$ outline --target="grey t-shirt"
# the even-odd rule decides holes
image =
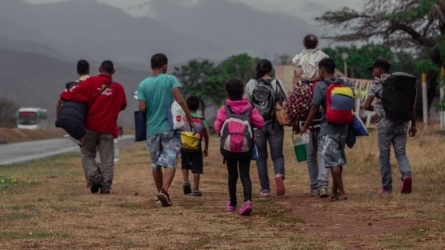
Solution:
[[[328,123],[325,116],[326,110],[326,91],[329,84],[337,82],[342,82],[346,85],[352,87],[352,84],[346,80],[341,79],[337,78],[330,79],[326,79],[323,81],[317,82],[315,88],[313,97],[312,102],[313,105],[322,106],[322,118],[320,135],[333,135],[337,134],[346,136],[348,132],[348,124],[343,125],[333,124]]]
[[[271,81],[271,85],[274,92],[275,93],[279,96],[279,99],[284,98],[282,99],[287,99],[288,97],[285,87],[282,81],[278,79],[268,79]],[[251,103],[252,95],[253,95],[253,91],[258,84],[258,81],[255,79],[251,79],[246,85],[244,94],[243,98],[247,99],[249,103]],[[266,124],[274,119],[270,119],[270,120],[265,121]]]
[[[275,93],[276,93],[281,97],[285,99],[287,99],[288,96],[284,85],[283,82],[278,79],[270,79],[271,81],[271,85]],[[250,79],[246,85],[244,94],[244,98],[247,98],[249,103],[250,103],[253,93],[253,91],[258,84],[258,81],[255,79]],[[277,84],[278,81],[279,87]]]

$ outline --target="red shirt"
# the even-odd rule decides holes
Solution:
[[[127,105],[125,91],[120,83],[114,82],[105,91],[101,92],[105,85],[112,82],[112,78],[107,75],[101,74],[97,76],[88,78],[69,90],[65,90],[61,95],[61,99],[66,101],[83,102],[87,103],[89,107],[88,114],[85,121],[85,125],[86,129],[96,132],[106,134],[110,134],[117,138],[118,136],[118,129],[117,120],[119,112],[125,109]]]

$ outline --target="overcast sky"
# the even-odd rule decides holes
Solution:
[[[242,2],[247,4],[254,8],[269,11],[277,11],[297,16],[309,21],[313,20],[314,17],[327,10],[333,10],[347,6],[351,8],[359,9],[362,4],[362,0],[230,0],[237,2]],[[123,9],[135,15],[141,15],[140,11],[131,8],[131,7],[145,2],[149,2],[152,0],[97,0],[101,2],[110,4]],[[62,0],[24,0],[33,3],[40,3],[64,1]],[[180,0],[186,2],[191,2],[198,1],[200,0]],[[325,5],[326,9],[321,7]]]

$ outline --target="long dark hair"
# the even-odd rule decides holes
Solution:
[[[261,78],[265,75],[269,73],[273,70],[272,62],[266,59],[263,59],[259,61],[256,68],[256,75],[255,79],[257,80]]]

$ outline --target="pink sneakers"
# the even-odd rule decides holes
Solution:
[[[402,187],[401,192],[403,194],[410,194],[412,190],[412,178],[409,176],[405,176],[403,179]]]
[[[382,188],[383,189],[381,189],[376,193],[383,195],[388,194],[392,194],[392,192],[391,191],[387,191]]]
[[[251,201],[246,201],[239,211],[239,215],[245,216],[249,216],[251,214],[252,210],[252,205]]]
[[[232,206],[230,205],[230,201],[228,201],[226,205],[226,208],[228,212],[234,212],[236,208],[236,206]]]
[[[277,174],[274,179],[275,179],[276,185],[276,190],[277,196],[281,196],[285,194],[285,188],[283,179],[282,175],[278,174]]]

